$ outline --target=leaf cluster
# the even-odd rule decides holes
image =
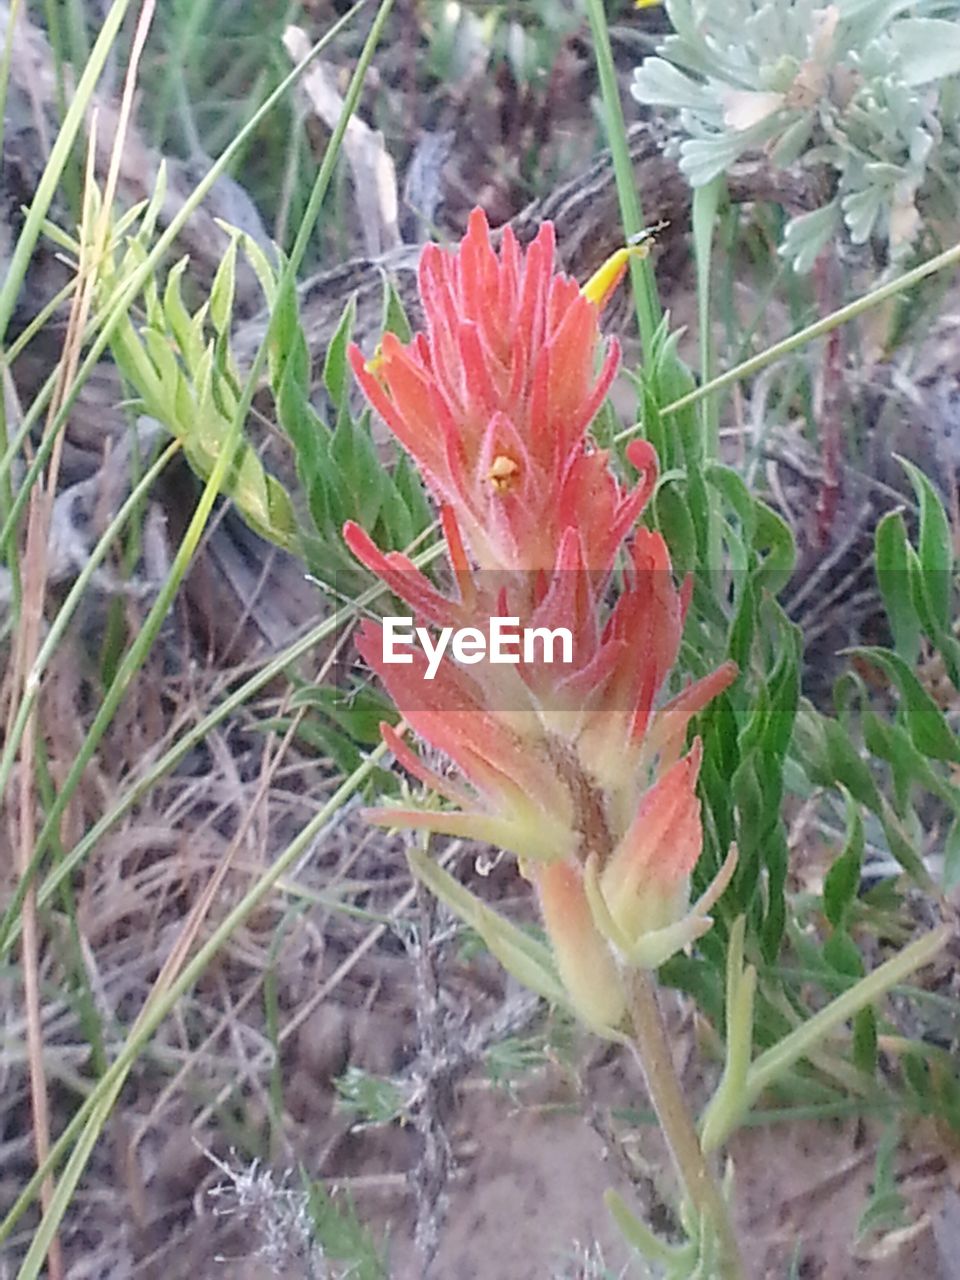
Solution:
[[[793,218],[786,227],[780,251],[800,272],[809,269],[822,249],[844,229],[855,245],[878,239],[895,262],[908,255],[923,228],[942,218],[955,223],[960,169],[960,5],[954,0],[840,0],[824,7],[820,0],[735,0],[719,6],[708,0],[665,0],[674,31],[635,72],[632,91],[640,102],[677,111],[685,137],[679,146],[681,166],[695,188],[710,183],[746,152],[764,150],[777,165],[797,164],[829,174],[830,198],[818,209]]]

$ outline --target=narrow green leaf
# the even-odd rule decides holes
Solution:
[[[838,929],[842,927],[856,897],[860,882],[865,842],[863,824],[859,811],[851,796],[846,794],[847,828],[844,849],[828,871],[824,881],[823,894],[824,911],[830,923]]]
[[[384,301],[382,331],[394,333],[403,344],[411,341],[413,332],[402,301],[391,276],[385,272],[384,279]]]
[[[859,978],[863,976],[863,962],[860,952],[855,943],[844,928],[836,928],[823,946],[823,955],[830,967],[838,973],[848,977]]]
[[[938,797],[951,808],[954,814],[960,817],[960,789],[933,770],[927,757],[918,751],[908,733],[900,724],[891,724],[877,716],[868,703],[864,703],[861,710],[865,746],[872,754],[887,761],[901,771],[910,783],[916,782]]]
[[[856,1068],[868,1076],[875,1076],[878,1063],[878,1044],[877,1021],[874,1009],[870,1006],[857,1012],[853,1021],[853,1061]]]
[[[215,219],[219,227],[231,237],[237,239],[259,282],[268,308],[272,310],[276,302],[278,274],[284,264],[282,259],[274,265],[256,241],[246,232],[221,219]]]
[[[705,475],[708,483],[713,486],[736,513],[740,521],[746,539],[750,544],[754,541],[756,526],[756,501],[740,474],[732,468],[713,462],[706,468]]]
[[[182,302],[181,285],[182,277],[189,263],[189,258],[185,256],[178,261],[169,272],[163,298],[163,307],[166,324],[176,340],[188,369],[192,368],[203,352],[203,345],[202,337],[198,337],[193,321]]]
[[[920,508],[920,526],[918,551],[925,598],[931,612],[933,623],[937,631],[949,632],[952,624],[951,606],[953,557],[949,522],[939,497],[930,480],[917,466],[901,457],[899,461],[907,472],[916,494]],[[936,641],[936,631],[930,638]]]
[[[549,948],[527,934],[488,907],[427,855],[417,850],[409,850],[407,855],[412,869],[419,879],[461,919],[479,933],[492,953],[510,973],[526,986],[553,1003],[566,1007],[567,999],[565,991],[557,976]]]
[[[924,688],[914,673],[898,655],[878,647],[864,647],[852,650],[882,669],[893,681],[901,693],[907,726],[914,744],[919,751],[933,759],[960,763],[960,744],[933,698]]]
[[[346,406],[349,371],[347,352],[352,336],[356,314],[356,297],[352,295],[342,314],[336,330],[327,349],[322,373],[324,385],[340,418]]]
[[[875,540],[875,562],[878,584],[891,626],[897,651],[904,660],[912,665],[916,662],[920,639],[920,627],[914,606],[910,583],[910,563],[906,527],[900,510],[887,513],[878,523]]]
[[[392,476],[393,482],[411,517],[414,536],[418,536],[433,523],[434,515],[422,481],[405,452],[400,457],[394,467]]]
[[[842,783],[858,801],[877,814],[881,808],[881,797],[869,768],[856,750],[848,735],[839,723],[831,719],[823,718],[821,725],[824,737],[830,780]]]
[[[363,425],[355,423],[347,413],[342,413],[331,442],[331,456],[338,471],[348,517],[356,520],[364,529],[373,530],[380,516],[382,501],[390,480],[378,456],[368,430]]]
[[[933,892],[935,887],[921,857],[904,831],[897,816],[885,797],[881,797],[880,807],[878,812],[890,850],[894,857],[917,884],[927,892]]]
[[[228,247],[218,267],[210,292],[210,315],[211,321],[218,335],[225,335],[231,327],[234,301],[237,251],[237,241],[235,237],[231,237]]]
[[[758,551],[765,550],[766,554],[761,561],[761,569],[757,576],[758,583],[773,595],[778,594],[788,582],[792,574],[796,560],[796,545],[793,532],[785,520],[764,503],[757,501],[755,505],[757,524],[754,544]]]
[[[668,545],[674,570],[681,575],[693,569],[697,560],[696,534],[689,507],[678,483],[668,482],[658,489],[655,502],[657,524]]]

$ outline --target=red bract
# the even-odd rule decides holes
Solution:
[[[604,623],[602,602],[609,576],[585,569],[581,535],[571,527],[564,535],[554,571],[491,575],[459,565],[460,598],[446,598],[402,553],[383,554],[360,527],[349,524],[344,533],[351,551],[414,609],[418,621],[440,628],[486,627],[491,616],[521,616],[528,628],[567,626],[573,637],[572,662],[460,665],[445,656],[434,679],[426,679],[426,656],[414,647],[405,665],[385,662],[382,628],[364,622],[357,642],[361,656],[377,674],[417,735],[452,761],[472,789],[467,793],[432,772],[387,729],[391,745],[409,771],[460,807],[460,813],[417,810],[379,814],[399,825],[436,830],[495,842],[525,858],[545,861],[596,854],[603,860],[621,843],[656,764],[673,762],[691,716],[735,677],[734,664],[726,664],[656,712],[654,703],[676,659],[689,593],[674,586],[666,547],[660,534],[641,529],[635,538],[621,594]],[[688,856],[676,856],[676,880],[689,874]],[[455,525],[447,518],[448,537],[457,545]]]
[[[455,253],[428,245],[420,258],[419,283],[427,330],[406,347],[392,334],[385,335],[380,353],[368,364],[356,346],[349,352],[353,369],[370,402],[418,464],[437,499],[453,508],[473,557],[483,567],[552,568],[563,529],[586,518],[606,535],[589,546],[591,564],[602,565],[636,518],[638,506],[624,499],[602,453],[586,454],[584,435],[607,394],[619,361],[619,344],[612,340],[598,374],[596,368],[600,337],[597,307],[570,277],[554,272],[554,232],[547,222],[524,253],[509,227],[504,230],[498,258],[483,211],[473,211],[466,236]]]

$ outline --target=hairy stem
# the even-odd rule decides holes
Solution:
[[[632,1031],[631,1046],[643,1072],[649,1096],[687,1196],[698,1216],[711,1223],[719,1243],[718,1276],[723,1280],[744,1280],[746,1274],[726,1203],[701,1148],[695,1125],[678,1081],[657,997],[654,978],[647,970],[634,970],[628,978],[629,1011]]]

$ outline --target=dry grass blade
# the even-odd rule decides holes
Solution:
[[[51,432],[79,367],[83,339],[93,303],[99,261],[110,235],[110,212],[118,181],[123,143],[132,110],[137,71],[155,8],[155,0],[144,0],[135,33],[104,197],[98,208],[95,198],[96,115],[91,122],[80,258],[78,266],[79,287],[73,296],[57,383],[48,411],[46,433]],[[17,639],[13,698],[10,707],[11,725],[16,712],[16,691],[21,689],[24,699],[32,694],[29,683],[39,648],[49,568],[49,542],[63,446],[62,430],[54,443],[45,478],[31,493],[27,526],[23,610]],[[34,1140],[38,1166],[43,1164],[50,1151],[50,1128],[39,988],[39,931],[35,888],[31,886],[24,901],[22,959],[29,1052]],[[20,752],[19,789],[18,874],[26,875],[35,846],[36,824],[35,770],[38,739],[37,709],[35,705],[26,725]],[[51,1280],[60,1280],[64,1273],[59,1237],[53,1236],[48,1255]],[[45,1212],[50,1208],[54,1189],[52,1176],[45,1178],[41,1194]]]
[[[395,166],[385,147],[382,135],[355,115],[350,118],[343,140],[343,148],[353,172],[355,196],[359,210],[366,252],[375,257],[397,248],[401,244],[398,221],[398,196]],[[329,129],[334,129],[343,112],[343,100],[333,83],[334,69],[326,63],[316,62],[303,76],[303,87],[315,112]],[[303,59],[311,46],[306,34],[298,27],[290,26],[284,34],[284,46],[294,63]]]

